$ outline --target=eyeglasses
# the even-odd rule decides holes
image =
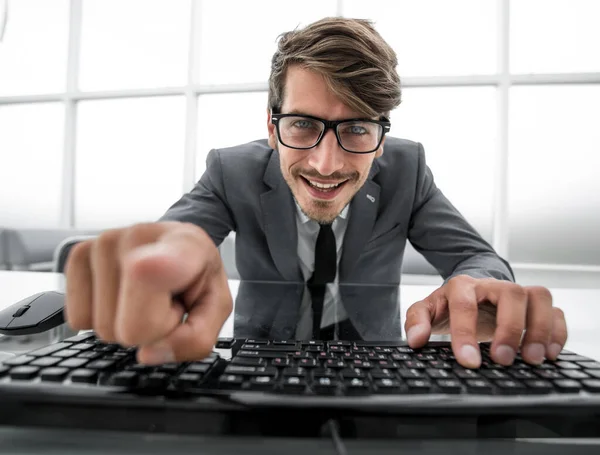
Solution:
[[[271,113],[271,121],[276,127],[279,140],[284,146],[295,149],[310,149],[318,145],[328,129],[333,129],[340,147],[347,152],[361,154],[373,153],[379,148],[386,133],[390,130],[391,124],[388,120],[350,119],[338,121],[328,121],[314,116],[293,114],[281,114]]]

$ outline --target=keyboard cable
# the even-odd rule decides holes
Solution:
[[[347,455],[348,453],[340,435],[339,430],[338,422],[332,419],[329,419],[326,424],[328,428],[331,435],[334,447],[338,455]]]

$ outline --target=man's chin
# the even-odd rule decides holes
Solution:
[[[317,222],[320,224],[331,224],[342,211],[343,207],[338,209],[338,204],[326,201],[313,200],[307,203],[300,203],[298,204],[304,214],[312,220]]]

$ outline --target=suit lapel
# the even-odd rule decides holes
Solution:
[[[343,243],[343,252],[340,264],[339,277],[341,282],[350,274],[371,235],[375,222],[379,207],[380,186],[372,180],[379,170],[379,166],[376,159],[373,164],[368,178],[363,186],[352,199],[350,207],[350,216]]]
[[[285,280],[297,282],[303,281],[301,270],[298,261],[297,246],[298,242],[297,235],[297,228],[295,218],[296,209],[291,191],[283,178],[279,165],[279,155],[277,151],[273,151],[265,172],[264,181],[271,189],[261,195],[261,207],[263,215],[263,225],[269,249],[276,267]]]

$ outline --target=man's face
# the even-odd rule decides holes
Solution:
[[[268,113],[269,146],[279,150],[281,171],[302,211],[310,218],[322,224],[329,224],[336,218],[364,184],[374,159],[383,153],[383,140],[377,152],[366,154],[355,154],[344,151],[337,142],[335,131],[328,129],[320,143],[312,149],[300,150],[289,148],[278,142],[277,133]],[[328,88],[322,76],[312,71],[293,65],[287,72],[284,97],[281,113],[295,113],[315,116],[330,121],[364,117],[343,104]],[[318,189],[315,184],[338,185],[332,189]]]

